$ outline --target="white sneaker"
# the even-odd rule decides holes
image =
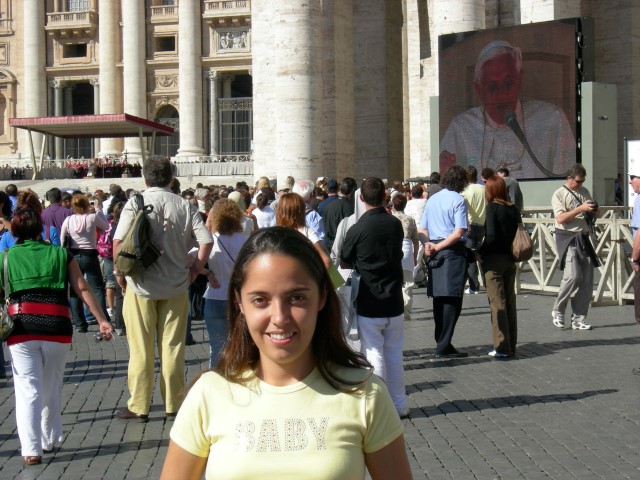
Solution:
[[[509,356],[509,355],[502,353],[495,351],[497,350],[493,350],[489,352],[488,351],[488,355],[492,357],[499,358],[508,358]]]
[[[111,316],[112,320],[115,316],[115,310],[112,308],[107,307],[107,312],[110,318]]]
[[[577,315],[573,314],[572,317],[572,329],[577,330],[589,330],[591,329],[591,325],[584,322],[586,316],[582,315]]]
[[[477,290],[472,290],[470,287],[466,289],[464,293],[467,294],[479,294],[479,291]]]
[[[557,311],[554,310],[551,312],[553,324],[557,327],[560,328],[564,328],[564,314],[561,313]]]

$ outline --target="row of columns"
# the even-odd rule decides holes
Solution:
[[[99,20],[100,39],[98,52],[100,61],[98,77],[90,80],[94,88],[94,114],[110,114],[122,111],[144,118],[148,118],[147,105],[147,86],[145,54],[145,0],[101,0]],[[201,55],[200,0],[182,0],[179,5],[179,48],[180,68],[179,83],[180,141],[179,156],[204,155],[203,125],[205,117]],[[24,16],[24,89],[24,117],[46,116],[48,111],[57,116],[74,114],[71,105],[73,82],[54,80],[50,82],[49,105],[47,101],[47,85],[42,81],[45,69],[45,51],[42,47],[45,43],[45,17],[44,2],[37,0],[25,0],[23,4]],[[223,75],[215,71],[209,71],[204,74],[209,81],[208,90],[210,111],[206,113],[209,118],[210,154],[218,154],[218,121],[217,102],[219,98],[231,97],[232,75]],[[110,138],[96,141],[96,151],[99,156],[119,154],[123,152],[123,140]],[[142,156],[139,138],[126,138],[124,142],[124,148],[130,159]],[[56,138],[55,143],[55,154],[59,159],[62,155],[62,139]],[[29,156],[26,132],[20,149]],[[54,11],[63,11],[61,0],[55,0]],[[34,134],[34,143],[37,149],[41,145],[41,136]],[[121,76],[117,65],[122,53],[123,72]],[[122,10],[122,39],[120,39],[120,6]],[[120,45],[125,46],[120,53]]]

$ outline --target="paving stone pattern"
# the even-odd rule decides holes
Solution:
[[[404,421],[407,446],[414,479],[581,479],[640,479],[640,376],[633,376],[631,369],[640,365],[640,327],[633,321],[633,306],[594,307],[588,317],[595,328],[591,331],[559,330],[550,323],[551,295],[524,293],[518,297],[520,341],[516,359],[503,361],[487,357],[491,340],[489,310],[486,295],[467,295],[454,339],[455,346],[470,353],[467,359],[444,360],[435,358],[431,304],[422,288],[416,292],[413,320],[405,323],[405,380],[410,398],[411,418]],[[126,376],[128,357],[126,337],[96,344],[91,333],[78,335],[68,356],[63,393],[63,418],[65,441],[54,454],[45,455],[42,466],[25,467],[20,453],[15,422],[12,376],[0,381],[0,479],[158,479],[166,453],[171,422],[166,422],[157,388],[148,424],[122,422],[113,418],[114,409],[127,404]],[[207,366],[208,350],[203,322],[194,322],[195,345],[187,348],[188,380]]]

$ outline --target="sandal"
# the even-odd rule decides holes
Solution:
[[[25,456],[24,458],[26,465],[37,465],[41,463],[41,456]]]

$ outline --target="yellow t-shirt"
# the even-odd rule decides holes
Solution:
[[[468,214],[468,220],[469,224],[476,224],[484,226],[486,215],[486,210],[485,187],[481,185],[473,183],[474,184],[468,184],[466,188],[460,193],[467,200]]]
[[[378,451],[403,434],[403,427],[386,387],[378,377],[372,375],[359,393],[350,394],[337,391],[325,381],[318,370],[314,369],[303,381],[289,386],[276,387],[255,379],[247,386],[231,383],[214,372],[206,372],[192,387],[182,405],[170,434],[171,439],[183,449],[197,456],[208,457],[206,479],[246,478],[309,479],[363,479],[365,472],[364,454]],[[345,379],[365,379],[368,371],[342,368],[336,371]]]

